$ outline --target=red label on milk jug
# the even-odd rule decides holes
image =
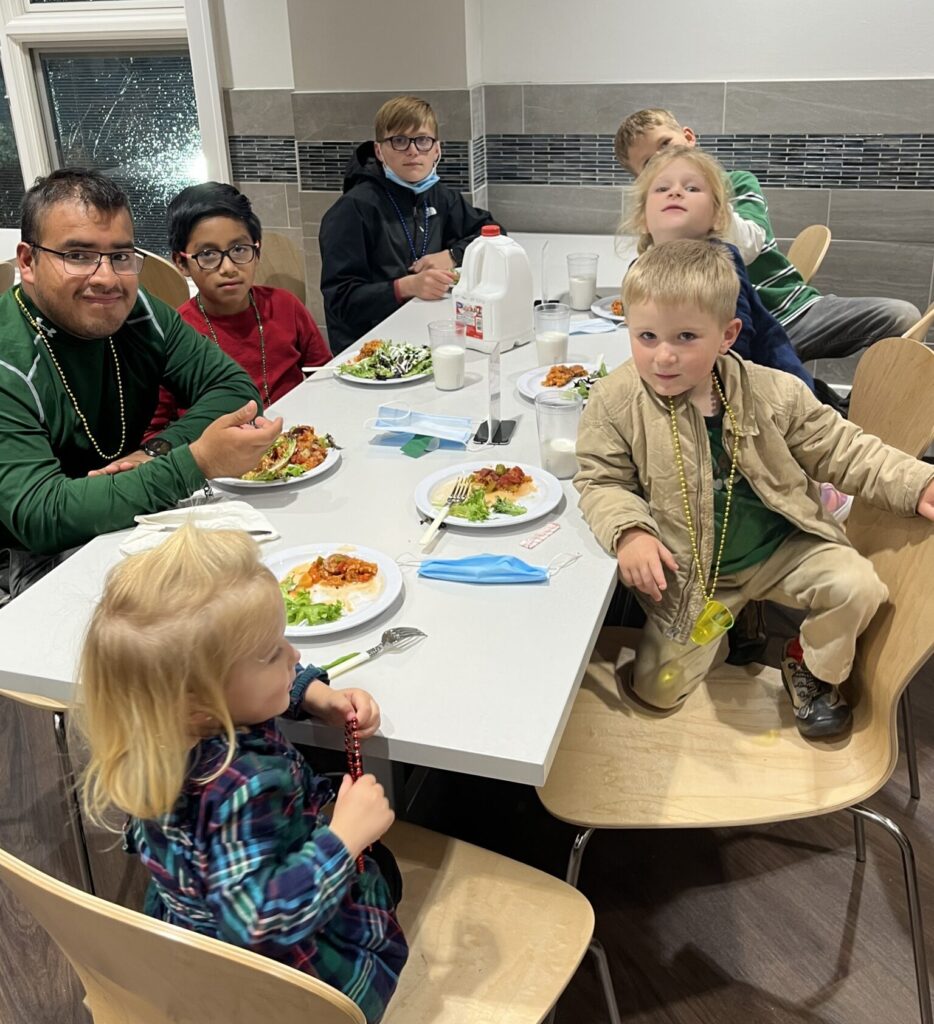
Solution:
[[[467,303],[460,300],[455,300],[455,318],[458,323],[464,325],[466,337],[483,340],[483,308],[482,304]]]

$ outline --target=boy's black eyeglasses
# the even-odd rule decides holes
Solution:
[[[29,242],[31,248],[59,256],[66,273],[77,276],[90,276],[97,272],[104,258],[110,261],[113,270],[117,275],[137,276],[141,271],[146,256],[134,250],[107,253],[85,250],[76,250],[60,251]]]
[[[402,135],[395,135],[379,140],[383,143],[389,142],[392,149],[398,152],[403,152],[408,150],[410,145],[414,143],[416,150],[423,153],[430,151],[433,146],[437,143],[438,139],[432,136],[424,135],[413,137]]]
[[[232,263],[239,265],[244,265],[253,261],[256,257],[260,248],[259,243],[239,243],[225,250],[207,249],[195,254],[182,252],[178,254],[187,259],[193,259],[202,270],[209,271],[219,269],[225,257],[229,257]]]

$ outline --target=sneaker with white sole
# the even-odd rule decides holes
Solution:
[[[820,496],[821,502],[826,511],[839,523],[845,522],[849,516],[853,503],[853,496],[845,494],[828,483],[820,483]]]
[[[851,709],[837,687],[817,678],[806,666],[799,641],[793,638],[786,644],[781,663],[783,682],[795,708],[796,724],[801,735],[809,739],[831,737],[843,733],[852,725]]]

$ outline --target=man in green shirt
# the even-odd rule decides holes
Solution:
[[[172,308],[137,288],[143,258],[135,249],[132,217],[126,195],[104,175],[82,169],[61,169],[38,181],[25,195],[17,257],[22,283],[0,297],[0,553],[7,552],[6,591],[13,597],[73,549],[99,534],[131,526],[135,515],[169,509],[217,476],[240,475],[253,467],[282,426],[259,416],[259,397],[247,373],[185,323]],[[139,446],[156,406],[160,383],[178,395],[189,412],[143,448]]]

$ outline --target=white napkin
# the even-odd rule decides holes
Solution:
[[[569,330],[569,334],[586,334],[611,332],[617,330],[617,324],[604,318],[591,318],[577,321],[571,321]]]
[[[213,530],[236,529],[247,531],[260,543],[279,539],[280,535],[265,516],[246,502],[232,500],[185,508],[176,508],[155,514],[139,515],[134,518],[138,526],[122,543],[119,550],[125,555],[138,553],[158,545],[172,532],[187,523],[192,523],[200,528]]]

